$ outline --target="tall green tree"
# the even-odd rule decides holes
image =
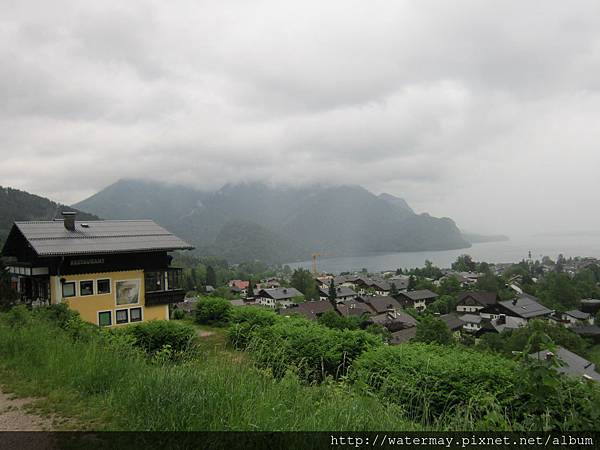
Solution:
[[[252,280],[253,279],[249,279],[248,282],[247,295],[246,293],[247,298],[254,298],[254,290]]]
[[[314,300],[318,299],[318,291],[317,287],[316,282],[311,273],[307,270],[300,268],[301,269],[296,269],[292,275],[291,281],[291,285],[298,290],[303,293],[307,300]]]
[[[389,291],[390,296],[395,297],[397,296],[399,292],[395,283],[393,281],[390,286],[390,293]]]
[[[417,283],[416,277],[414,275],[410,275],[408,282],[407,290],[410,291],[412,291],[416,289]]]
[[[216,274],[214,268],[210,265],[208,265],[206,269],[206,284],[215,287],[217,286],[217,279]]]
[[[475,271],[476,267],[476,263],[473,261],[471,255],[460,255],[457,259],[452,265],[451,268],[456,271],[463,272],[470,272]]]
[[[454,295],[458,294],[461,290],[461,285],[457,277],[453,276],[449,276],[441,280],[438,290],[440,295]]]
[[[436,343],[444,345],[450,344],[453,340],[452,332],[444,322],[431,316],[425,316],[417,325],[415,341],[427,343]]]
[[[335,310],[337,302],[336,300],[337,298],[336,286],[335,288],[333,277],[330,281],[328,292],[328,299]]]

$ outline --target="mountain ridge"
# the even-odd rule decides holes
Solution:
[[[361,186],[272,187],[261,183],[228,184],[213,192],[200,191],[188,187],[145,180],[120,180],[73,206],[111,219],[132,218],[150,218],[195,245],[200,253],[222,256],[235,263],[251,257],[271,263],[308,259],[313,252],[327,252],[342,256],[346,256],[378,252],[464,249],[470,246],[452,219],[434,217],[427,214],[416,215],[404,199],[388,194],[375,195]]]

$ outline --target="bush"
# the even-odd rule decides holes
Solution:
[[[383,346],[364,353],[354,364],[351,373],[351,379],[369,391],[377,394],[383,399],[403,406],[413,418],[426,422],[446,414],[476,408],[482,398],[490,398],[504,406],[509,406],[514,397],[514,386],[518,381],[515,376],[516,363],[499,356],[485,354],[471,350],[431,344],[416,343],[396,346]]]
[[[233,309],[229,301],[222,298],[214,297],[216,298],[203,298],[197,302],[195,313],[195,319],[197,323],[201,324],[219,326],[225,326],[228,322],[231,316]]]
[[[171,315],[171,319],[176,320],[181,320],[185,318],[186,314],[186,312],[182,309],[181,309],[178,308],[173,310]]]
[[[277,314],[272,311],[266,309],[253,307],[243,307],[233,309],[230,319],[231,325],[228,331],[228,336],[230,341],[235,348],[240,349],[246,348],[253,332],[257,329],[270,326],[274,324],[278,318]]]
[[[414,340],[418,342],[443,344],[441,345],[450,344],[453,340],[453,336],[451,331],[448,327],[442,320],[429,316],[424,316],[422,319],[417,325],[416,335]]]
[[[247,349],[253,353],[258,364],[271,370],[276,377],[281,377],[291,368],[297,371],[300,377],[307,381],[321,381],[330,376],[337,378],[345,375],[352,362],[365,351],[382,345],[381,338],[361,330],[338,330],[328,328],[302,318],[278,318],[273,325],[266,327],[256,327],[247,338]]]
[[[174,352],[182,352],[188,349],[195,335],[195,330],[193,326],[179,322],[163,321],[156,320],[145,322],[117,329],[112,332],[119,334],[130,335],[133,339],[133,344],[149,354],[153,354],[161,350],[167,346]]]

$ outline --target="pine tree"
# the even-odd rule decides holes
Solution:
[[[392,282],[390,286],[390,296],[394,297],[398,295],[398,290],[396,284]]]
[[[331,304],[335,309],[336,306],[336,302],[337,294],[333,279],[330,280],[328,295],[328,299]]]
[[[407,288],[408,291],[412,291],[415,290],[417,284],[416,279],[413,274],[409,278],[409,280]]]
[[[254,298],[254,293],[252,281],[250,278],[248,281],[247,295],[246,295],[248,299]]]
[[[209,265],[206,269],[206,285],[208,285],[216,288],[217,280],[215,271],[213,267]]]

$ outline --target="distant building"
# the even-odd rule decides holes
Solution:
[[[371,316],[369,320],[374,323],[382,326],[386,328],[391,332],[393,332],[412,327],[416,327],[417,323],[416,319],[409,315],[403,312],[398,312],[394,310]]]
[[[401,311],[401,304],[395,299],[389,296],[358,296],[358,301],[368,306],[374,314],[379,314],[392,311]]]
[[[279,304],[284,303],[288,305],[292,302],[294,298],[302,297],[302,293],[293,287],[288,288],[282,288],[260,289],[256,296],[256,304],[266,306],[275,309]]]
[[[402,307],[406,308],[410,307],[421,311],[426,309],[427,305],[431,303],[437,299],[438,295],[432,291],[424,289],[426,290],[419,290],[404,292],[399,292],[398,299],[402,306]]]
[[[336,306],[337,311],[344,317],[357,316],[370,316],[374,314],[372,309],[366,304],[355,300],[347,300],[343,302],[338,302]]]
[[[280,314],[285,315],[297,314],[305,317],[310,320],[316,320],[327,311],[335,311],[333,307],[329,301],[309,301],[300,304],[294,308],[290,308],[286,310],[280,311]]]
[[[521,326],[525,326],[529,320],[534,319],[549,318],[553,311],[540,304],[538,299],[535,297],[527,294],[523,294],[513,300],[501,301],[499,303],[499,309],[507,316],[515,317],[519,323],[520,322]]]
[[[479,291],[474,292],[464,292],[458,295],[456,310],[459,312],[469,313],[470,312],[479,312],[485,308],[495,305],[497,305],[498,301],[497,293],[493,292]]]
[[[566,326],[571,327],[585,325],[594,325],[594,317],[589,313],[577,310],[571,310],[566,312],[562,313],[561,318],[563,322]]]
[[[334,287],[336,292],[336,301],[343,302],[343,301],[352,300],[357,297],[357,293],[350,288],[345,286],[338,286]],[[319,290],[320,300],[329,300],[329,287],[326,288],[322,287]]]

